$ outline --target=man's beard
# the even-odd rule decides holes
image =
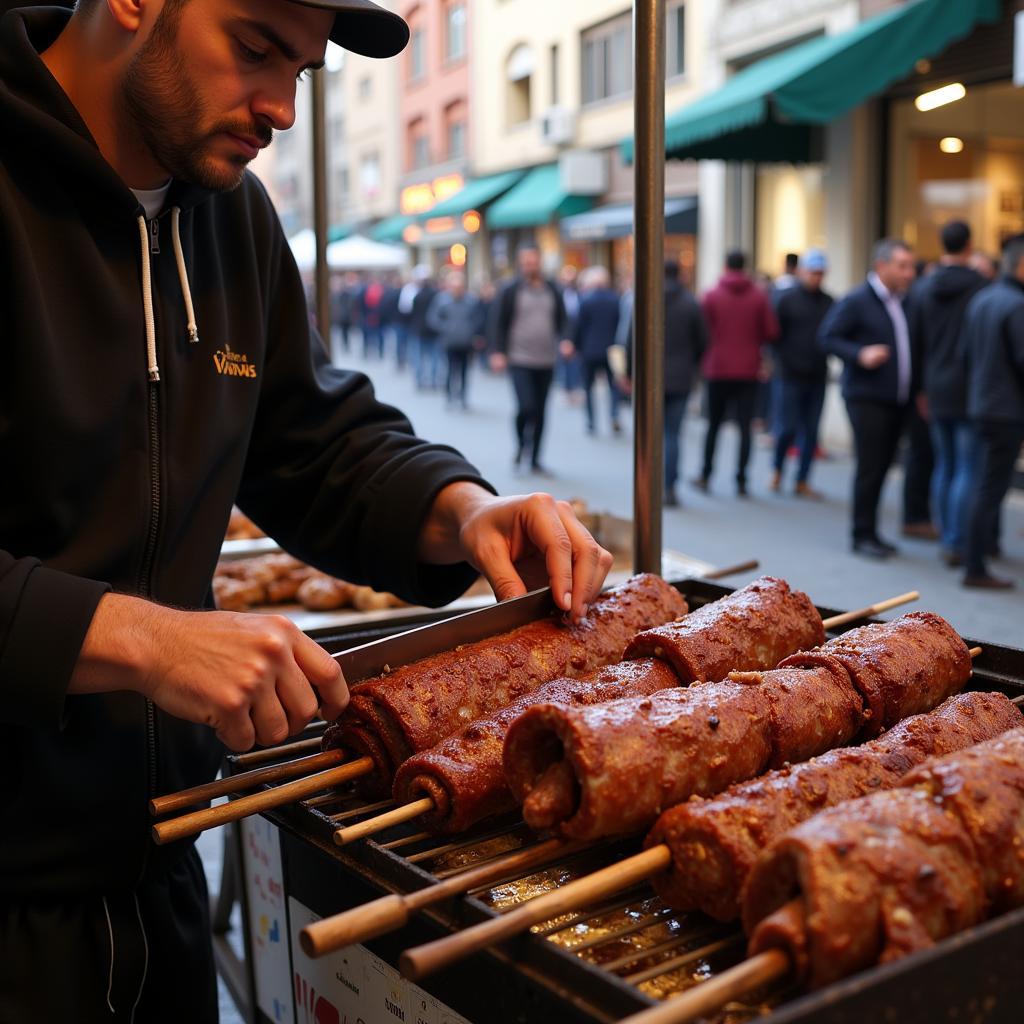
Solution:
[[[230,191],[240,184],[248,161],[242,153],[231,155],[228,168],[205,152],[216,134],[227,133],[257,139],[266,146],[271,142],[272,130],[267,124],[236,119],[222,121],[204,130],[205,107],[176,46],[179,11],[161,13],[148,39],[133,59],[126,72],[123,85],[124,104],[132,125],[151,154],[173,177],[213,191]]]

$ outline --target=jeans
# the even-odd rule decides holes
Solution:
[[[446,395],[449,403],[459,403],[465,408],[467,404],[467,373],[471,350],[467,348],[455,348],[447,350],[447,366]]]
[[[527,456],[534,467],[538,466],[540,449],[544,426],[547,400],[554,373],[553,369],[510,366],[509,371],[517,404],[515,423],[518,448],[516,462],[523,461]]]
[[[951,553],[963,553],[966,521],[970,506],[974,467],[977,462],[976,435],[972,424],[968,420],[952,418],[932,418],[931,433],[935,455],[935,469],[932,480],[932,502],[941,532],[941,541],[944,548]]]
[[[967,575],[986,575],[986,555],[997,532],[1001,506],[1012,481],[1015,465],[1024,437],[1024,421],[977,421],[975,425],[978,456],[973,499],[966,530],[966,545],[965,558]]]
[[[384,352],[384,339],[382,330],[380,326],[364,325],[362,329],[363,347],[363,358],[366,359],[375,354],[378,358],[383,358]]]
[[[610,417],[613,425],[617,424],[618,418],[620,395],[619,390],[606,355],[603,360],[584,359],[583,364],[583,386],[585,393],[587,422],[589,430],[593,431],[595,427],[595,417],[592,391],[595,380],[598,375],[603,375],[607,380],[610,397]]]
[[[740,447],[736,478],[739,484],[745,484],[751,446],[751,424],[758,396],[758,382],[754,380],[714,380],[707,382],[707,402],[708,424],[704,450],[703,479],[708,481],[712,474],[718,432],[731,405],[740,431]]]
[[[681,475],[681,445],[683,424],[690,394],[684,394],[666,394],[664,401],[664,464],[665,475],[664,480],[666,493],[672,491]]]
[[[895,458],[908,410],[907,405],[896,405],[860,400],[847,400],[847,409],[854,434],[856,461],[853,495],[853,514],[852,533],[854,542],[877,539],[877,518],[878,506],[886,476]]]
[[[777,472],[782,472],[788,450],[799,436],[800,454],[797,480],[802,483],[807,481],[817,445],[820,420],[825,396],[825,381],[808,382],[778,378],[776,414],[777,431],[774,467]]]
[[[440,384],[440,350],[436,336],[421,336],[416,339],[415,354],[415,377],[417,388],[422,389],[437,389]]]

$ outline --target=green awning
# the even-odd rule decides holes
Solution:
[[[338,224],[329,227],[328,232],[328,243],[344,240],[353,234],[353,227],[348,224]]]
[[[471,210],[478,210],[512,188],[523,176],[524,171],[514,170],[475,179],[466,184],[461,190],[438,203],[420,219],[442,217],[459,217]]]
[[[814,126],[828,124],[910,74],[918,60],[935,57],[954,42],[968,35],[977,24],[999,20],[1001,0],[917,0],[866,20],[846,32],[817,37],[759,61],[738,72],[718,90],[673,113],[666,120],[666,156],[678,158],[800,162],[816,159]],[[625,159],[633,160],[633,138],[622,143]]]
[[[594,205],[594,197],[571,194],[563,191],[558,163],[554,163],[533,168],[512,188],[492,204],[486,215],[488,227],[499,229],[535,226],[545,224],[557,218],[586,211]]]
[[[402,241],[404,231],[407,226],[415,222],[416,217],[405,215],[397,215],[378,222],[369,232],[371,238],[380,242],[393,242]]]

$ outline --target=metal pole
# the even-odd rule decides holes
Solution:
[[[635,64],[634,119],[635,150],[634,155],[634,299],[633,303],[634,401],[634,570],[661,573],[662,540],[664,377],[664,297],[663,293],[665,124],[665,0],[634,0],[634,60]]]
[[[313,149],[313,194],[314,200],[313,223],[316,241],[315,284],[315,319],[326,349],[330,353],[330,318],[329,277],[326,250],[328,239],[326,126],[326,71],[321,69],[314,72],[312,77]]]

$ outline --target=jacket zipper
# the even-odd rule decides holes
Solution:
[[[148,385],[148,424],[150,467],[150,511],[148,532],[139,577],[139,594],[147,599],[152,597],[152,579],[160,522],[162,490],[160,468],[159,397],[158,382],[152,380]],[[158,779],[156,741],[156,716],[154,703],[147,697],[146,703],[147,775],[147,799],[156,795]],[[150,222],[150,247],[152,253],[159,253],[159,221],[155,218]],[[140,882],[145,872],[150,854],[150,844],[146,843],[139,878]],[[154,302],[154,319],[158,311]]]

